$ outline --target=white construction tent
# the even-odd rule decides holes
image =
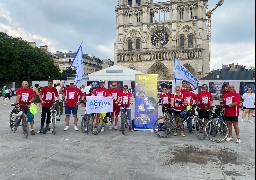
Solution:
[[[112,66],[99,71],[92,73],[88,75],[88,80],[91,81],[95,81],[103,79],[103,80],[110,81],[135,81],[135,75],[138,74],[143,74],[145,73],[121,66],[114,65]]]

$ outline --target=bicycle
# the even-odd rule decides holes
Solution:
[[[91,130],[93,134],[93,120],[94,118],[92,114],[87,114],[86,110],[82,118],[81,125],[81,130],[83,133],[87,133],[88,134],[90,130]]]
[[[224,121],[223,106],[219,105],[214,105],[216,106],[210,108],[210,116],[209,121],[206,125],[204,130],[206,135],[208,138],[210,140],[214,142],[221,143],[219,142],[225,141],[228,136],[228,128],[225,122]],[[215,110],[214,108],[215,107]]]
[[[22,126],[23,132],[23,133],[27,139],[29,130],[27,116],[24,111],[21,107],[27,107],[27,105],[23,105],[19,103],[14,103],[10,105],[14,107],[10,114],[10,127],[12,132],[15,133],[17,131],[18,127],[19,126]],[[20,125],[20,122],[22,122],[22,124]]]
[[[93,125],[93,129],[92,133],[95,135],[96,135],[100,132],[101,132],[102,127],[107,121],[106,113],[96,113],[96,114],[93,119],[94,119]]]
[[[187,123],[188,118],[186,118],[186,115],[188,111],[187,110],[183,110],[175,117],[174,115],[174,119],[173,117],[172,122],[174,126],[174,130],[176,134],[173,135],[176,136],[178,131],[179,131],[183,132],[183,135],[181,136],[185,136],[184,134],[184,125],[186,121]]]
[[[125,128],[127,127],[128,121],[127,108],[125,107],[124,106],[122,110],[121,108],[121,129],[123,136],[125,133]],[[132,126],[131,128],[133,128]]]
[[[57,118],[57,105],[59,101],[57,100],[53,102],[51,107],[50,110],[50,115],[51,113],[50,117],[50,121],[52,124],[52,129],[46,127],[44,128],[42,133],[45,134],[49,131],[51,131],[54,136],[56,133],[56,121],[60,121],[61,120]]]
[[[161,138],[165,138],[170,136],[174,131],[173,117],[172,113],[173,109],[172,109],[165,107],[163,117],[159,117],[153,124],[153,130],[156,135]]]
[[[57,119],[57,104],[60,102],[58,101],[54,101],[50,110],[51,116],[50,122],[52,123],[52,132],[55,136],[56,132],[56,121],[60,121],[61,120]]]

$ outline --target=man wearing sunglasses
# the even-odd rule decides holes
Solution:
[[[39,98],[40,98],[42,106],[41,124],[41,128],[39,132],[40,133],[46,133],[46,131],[44,131],[45,117],[46,119],[46,130],[48,131],[50,130],[49,125],[51,123],[50,120],[50,116],[51,114],[50,109],[56,97],[57,97],[59,101],[59,97],[57,89],[53,86],[53,81],[54,80],[50,79],[48,81],[48,86],[43,87],[41,91],[40,92]]]

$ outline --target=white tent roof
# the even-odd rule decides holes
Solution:
[[[135,75],[138,74],[143,74],[145,73],[121,66],[114,65],[112,66],[99,71],[92,73],[88,75],[90,81],[93,80],[100,80],[100,79],[112,81],[122,81],[126,80],[135,81]]]

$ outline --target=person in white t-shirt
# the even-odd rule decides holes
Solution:
[[[59,97],[59,103],[57,105],[57,119],[59,120],[61,115],[63,114],[63,98],[64,100],[62,92],[62,86],[61,88],[60,83],[59,81],[56,85],[56,87]],[[58,97],[56,97],[56,100],[58,100]]]
[[[91,94],[90,93],[90,89],[92,88],[92,83],[89,84],[89,85],[84,88],[84,92],[82,91],[84,93],[87,95]]]
[[[6,105],[6,101],[8,97],[10,102],[11,100],[11,89],[7,87],[6,86],[5,92],[4,101],[4,105]]]
[[[251,124],[252,122],[252,120],[251,120],[253,113],[255,109],[255,93],[253,93],[252,88],[248,88],[246,94],[245,92],[242,96],[243,100],[243,108],[244,110],[242,114],[242,118],[241,122],[243,122],[247,115],[248,113],[248,120]]]

